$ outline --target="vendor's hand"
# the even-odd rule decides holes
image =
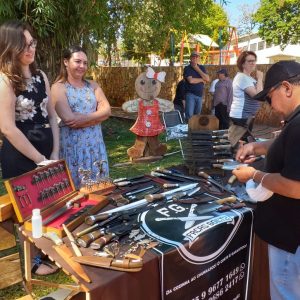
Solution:
[[[242,166],[238,167],[232,171],[232,174],[236,176],[239,181],[244,183],[253,178],[254,172],[256,171],[255,168],[247,166]]]
[[[240,146],[237,151],[235,159],[240,162],[245,163],[251,163],[255,161],[255,154],[254,147],[254,143],[250,143],[246,144],[240,144]]]
[[[54,151],[53,151],[50,156],[50,160],[59,160],[59,156],[58,152]]]

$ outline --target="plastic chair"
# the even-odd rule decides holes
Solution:
[[[176,153],[181,152],[183,159],[184,155],[182,147],[181,139],[187,137],[188,127],[188,125],[183,123],[183,121],[180,113],[177,109],[169,112],[163,112],[162,115],[163,122],[166,129],[166,141],[173,139],[177,139],[179,143],[180,147],[180,150],[175,152],[167,153],[167,155],[171,155]]]

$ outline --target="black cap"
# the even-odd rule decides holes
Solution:
[[[267,99],[265,99],[271,88],[275,86],[279,83],[285,80],[287,80],[300,74],[300,63],[298,63],[294,61],[279,61],[270,67],[266,74],[264,86],[264,89],[259,93],[254,96],[253,99],[261,101],[265,101]]]
[[[195,51],[193,51],[190,56],[191,57],[199,57],[200,56],[199,52]]]
[[[224,74],[225,76],[229,76],[228,75],[227,69],[223,68],[219,70],[218,69],[217,74]]]

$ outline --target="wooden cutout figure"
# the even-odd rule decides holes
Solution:
[[[165,129],[160,119],[159,112],[167,112],[173,110],[174,106],[172,101],[159,98],[157,98],[161,88],[161,82],[164,82],[166,72],[161,72],[157,73],[150,67],[148,67],[146,72],[141,73],[137,78],[135,82],[135,88],[137,93],[140,98],[139,99],[129,100],[122,105],[122,110],[129,112],[139,112],[135,124],[130,129],[136,136],[135,144],[127,150],[128,156],[132,159],[136,159],[144,157],[157,156],[163,156],[167,150],[167,145],[159,141],[158,137]]]

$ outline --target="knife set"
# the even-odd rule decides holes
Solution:
[[[228,130],[205,130],[191,131],[188,132],[188,136],[186,140],[184,140],[183,147],[184,158],[185,164],[188,168],[191,174],[195,173],[200,169],[210,169],[214,167],[214,164],[224,163],[224,162],[232,160],[232,151],[230,143],[228,139]]]
[[[92,195],[79,193],[75,188],[67,166],[65,160],[60,160],[46,166],[41,167],[17,177],[15,177],[5,181],[5,185],[14,209],[17,219],[20,223],[24,223],[25,230],[32,230],[31,218],[33,209],[40,209],[43,223],[43,232],[56,232],[61,238],[64,234],[62,224],[65,224],[70,231],[80,225],[88,214],[92,214],[104,207],[108,202],[103,195]]]

